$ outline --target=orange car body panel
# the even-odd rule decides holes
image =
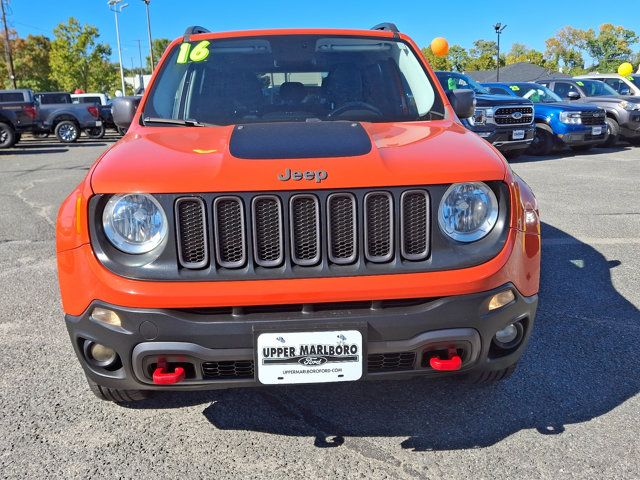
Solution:
[[[182,127],[177,135],[167,135],[171,127],[144,127],[139,125],[139,115],[144,108],[145,96],[127,135],[100,157],[83,181],[62,204],[58,217],[57,240],[59,278],[64,311],[72,315],[80,315],[95,300],[128,307],[153,308],[180,308],[280,304],[437,297],[486,291],[511,281],[525,297],[537,294],[539,281],[540,247],[538,207],[530,188],[513,173],[496,149],[458,123],[447,99],[427,62],[420,56],[444,103],[450,119],[424,122],[378,123],[361,122],[372,141],[372,151],[359,157],[295,159],[259,160],[236,159],[229,151],[229,140],[233,127]],[[501,179],[510,186],[511,198],[510,231],[504,247],[496,257],[480,265],[459,270],[352,277],[200,282],[152,281],[133,280],[116,275],[103,266],[93,253],[89,239],[87,206],[91,195],[133,192],[171,193],[263,191],[425,185]],[[352,30],[315,30],[275,30],[191,35],[191,40],[257,35],[296,34],[314,34],[392,37],[392,32]],[[327,170],[328,178],[319,184],[313,181],[282,182],[277,180],[278,173],[293,167],[299,170]],[[418,52],[418,48],[407,36],[399,35]],[[182,42],[181,38],[174,41],[172,46]]]

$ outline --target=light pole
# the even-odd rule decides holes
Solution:
[[[142,0],[145,4],[146,7],[148,40],[150,53],[150,59],[151,73],[153,72],[154,66],[153,48],[151,32],[150,21],[150,13],[149,8],[151,0]]]
[[[2,15],[2,21],[4,26],[5,46],[5,51],[7,62],[9,77],[12,83],[13,88],[16,89],[16,81],[13,62],[10,40],[7,25],[5,11],[5,0],[0,0],[0,3]]]
[[[125,84],[120,40],[119,31],[118,14],[122,12],[129,4],[118,5],[124,0],[108,0],[108,5],[110,10],[114,12],[115,17],[115,21],[117,42],[119,62],[121,82],[122,89],[123,95],[126,95],[126,88]]]
[[[503,31],[507,26],[508,25],[503,25],[499,22],[494,25],[494,29],[497,35],[497,77],[496,81],[499,82],[500,67],[499,62],[500,64],[500,36]]]

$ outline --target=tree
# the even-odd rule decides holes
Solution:
[[[475,71],[482,70],[490,70],[496,68],[496,63],[497,43],[494,41],[483,40],[482,39],[474,41],[473,46],[469,52],[469,61],[466,66],[467,70]],[[500,62],[501,66],[505,64],[504,56],[501,56]]]
[[[638,36],[633,30],[627,29],[621,26],[615,26],[609,23],[600,25],[598,35],[591,29],[585,32],[584,37],[584,48],[588,53],[596,62],[595,67],[600,70],[605,71],[615,71],[621,63],[629,60],[632,54],[631,46],[639,40]]]
[[[451,65],[447,56],[441,57],[436,56],[432,51],[430,47],[422,48],[422,52],[425,57],[431,66],[435,70],[443,70],[447,71],[451,69]]]
[[[449,52],[449,59],[452,69],[459,72],[464,72],[469,61],[469,55],[465,48],[459,45],[451,45]]]
[[[171,42],[171,40],[164,38],[160,38],[152,40],[152,46],[154,61],[156,65],[162,56],[164,52],[168,46]],[[146,60],[147,69],[150,71],[151,67],[150,57],[147,55]]]
[[[17,83],[18,88],[29,88],[35,91],[53,91],[58,89],[56,82],[51,79],[50,58],[51,43],[48,37],[41,35],[28,35],[26,39],[19,38],[14,41],[14,61]]]
[[[7,66],[7,62],[4,31],[0,35],[0,88],[14,88],[9,77],[9,70]],[[14,55],[15,57],[15,43],[18,37],[18,36],[15,30],[9,27],[8,31],[9,37],[9,41]]]
[[[51,78],[57,82],[62,89],[69,91],[80,88],[86,91],[111,91],[117,87],[117,74],[110,61],[111,49],[109,45],[96,43],[100,33],[94,25],[81,25],[75,18],[70,17],[66,23],[60,23],[54,30],[54,39],[51,44],[50,60],[51,70]]]
[[[525,45],[520,43],[514,43],[505,58],[506,65],[522,62],[530,63],[536,65],[543,67],[547,66],[542,52],[529,48]]]

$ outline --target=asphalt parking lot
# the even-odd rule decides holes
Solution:
[[[640,149],[625,146],[578,155],[568,153],[540,158],[522,157],[512,167],[532,186],[540,202],[544,224],[541,302],[534,334],[519,369],[510,380],[490,387],[464,386],[452,381],[381,382],[161,395],[135,406],[124,407],[97,400],[89,390],[65,331],[56,278],[54,227],[58,205],[86,173],[91,163],[114,139],[62,145],[53,140],[27,139],[16,147],[0,153],[0,451],[0,478],[169,478],[394,478],[639,478],[640,357],[637,350],[640,343]]]

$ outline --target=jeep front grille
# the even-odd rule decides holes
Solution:
[[[209,202],[209,206],[199,197],[179,197],[176,201],[176,219],[180,266],[187,269],[201,269],[210,263],[212,273],[218,270],[241,273],[245,269],[266,274],[270,271],[288,271],[303,275],[305,270],[336,268],[366,270],[368,265],[389,265],[426,261],[430,254],[431,205],[429,192],[425,189],[392,189],[392,191],[344,191],[332,192],[320,191],[297,193],[282,192],[256,195],[239,194],[203,195]],[[210,229],[205,228],[208,208],[213,225]],[[209,250],[213,260],[209,261]]]
[[[533,108],[529,106],[510,106],[508,107],[500,107],[495,110],[494,117],[495,123],[499,125],[520,125],[531,124],[533,121]]]
[[[177,200],[175,205],[176,221],[176,227],[178,234],[178,255],[180,263],[186,268],[195,269],[199,269],[205,267],[208,263],[208,254],[206,220],[206,210],[204,202],[201,198],[195,197],[184,197]]]

